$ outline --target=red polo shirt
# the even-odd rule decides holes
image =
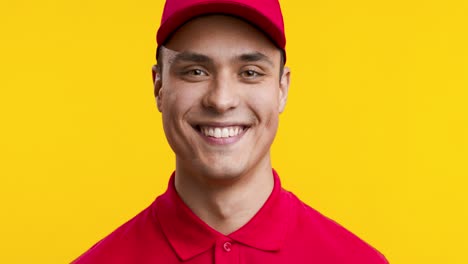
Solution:
[[[229,235],[223,235],[207,225],[190,210],[179,197],[174,186],[174,174],[170,179],[167,191],[156,199],[150,206],[95,245],[72,263],[79,264],[96,264],[117,263],[134,264],[159,263],[163,264],[182,263],[190,264],[265,263],[273,264],[278,263],[355,264],[375,264],[388,263],[380,253],[347,230],[303,203],[291,193],[282,189],[278,175],[273,170],[274,188],[269,198],[257,214],[244,226]]]

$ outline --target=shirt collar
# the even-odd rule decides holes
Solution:
[[[170,244],[177,254],[183,260],[187,260],[213,247],[218,239],[230,239],[242,244],[265,251],[275,251],[280,250],[285,238],[291,217],[292,212],[288,197],[288,193],[282,189],[279,177],[273,169],[274,185],[273,190],[266,202],[253,218],[246,224],[236,231],[226,236],[213,229],[205,223],[189,209],[176,192],[174,183],[175,173],[172,174],[169,182],[167,191],[155,201],[156,214],[166,237]]]

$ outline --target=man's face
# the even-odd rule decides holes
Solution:
[[[280,77],[280,51],[259,31],[244,21],[232,17],[222,16],[207,16],[192,20],[177,31],[162,50],[162,72],[155,67],[155,91],[157,98],[158,108],[162,113],[164,130],[169,143],[176,155],[176,171],[212,180],[233,179],[242,175],[251,174],[270,167],[270,148],[277,130],[279,113],[283,111],[286,101],[289,83],[289,70],[286,68]]]

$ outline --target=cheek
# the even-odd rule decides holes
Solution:
[[[265,125],[269,127],[276,127],[278,122],[279,110],[279,88],[270,84],[272,86],[266,87],[260,87],[254,91],[250,96],[251,100],[250,103],[256,114],[260,122],[264,122]],[[275,88],[269,88],[273,86]]]
[[[170,116],[177,120],[181,118],[181,115],[183,115],[195,106],[199,105],[200,99],[199,89],[195,89],[197,88],[185,85],[181,85],[176,82],[172,85],[165,86],[164,96],[162,101],[163,105],[163,114]]]
[[[182,141],[188,144],[186,137],[189,129],[192,129],[189,124],[187,119],[195,109],[197,109],[200,104],[200,90],[189,86],[174,85],[170,86],[166,86],[162,102],[163,106],[162,109],[162,113],[164,130],[167,136],[168,140],[174,143]]]
[[[165,93],[162,101],[163,105],[162,112],[163,126],[166,137],[169,144],[175,153],[179,155],[186,155],[190,154],[189,148],[185,147],[191,145],[189,136],[191,131],[189,131],[191,128],[186,119],[188,111],[192,110],[196,100],[190,93],[185,93],[180,90],[174,89]]]

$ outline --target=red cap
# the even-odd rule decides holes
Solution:
[[[235,16],[245,20],[265,33],[277,47],[285,51],[286,38],[285,38],[283,18],[280,6],[278,0],[166,0],[165,6],[162,16],[161,24],[157,33],[157,41],[159,46],[163,45],[179,27],[190,20],[198,16],[213,14],[223,14]]]

